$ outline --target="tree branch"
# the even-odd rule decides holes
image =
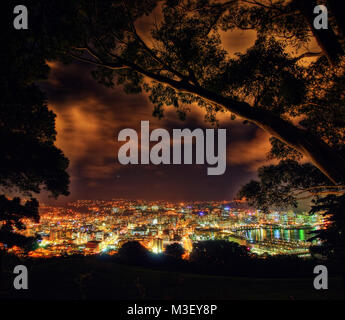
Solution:
[[[103,67],[114,70],[126,69],[130,68],[128,66],[120,65],[112,64],[114,65],[103,63],[105,62],[98,62],[87,58],[81,57],[72,53],[69,53],[70,56],[79,61],[94,65]]]
[[[134,24],[129,10],[124,1],[123,2],[123,6],[124,6],[128,16],[128,20],[130,25],[131,30],[133,34],[136,39],[147,53],[155,60],[159,63],[168,71],[172,73],[181,79],[187,80],[187,77],[185,76],[181,73],[174,69],[163,61],[149,48],[145,42],[139,35]]]
[[[306,52],[293,59],[293,61],[297,62],[298,61],[304,58],[309,57],[318,57],[322,56],[322,52]]]
[[[334,186],[314,186],[309,188],[303,189],[298,192],[294,193],[290,193],[292,194],[290,195],[295,197],[303,194],[304,193],[310,193],[309,195],[301,198],[297,198],[297,200],[301,200],[310,198],[318,195],[331,194],[345,194],[345,185],[336,185]],[[344,190],[325,190],[321,191],[320,189],[344,189]],[[319,190],[314,192],[313,190]]]
[[[345,168],[344,164],[345,160],[335,151],[319,138],[307,131],[297,127],[290,122],[267,110],[256,108],[243,101],[239,101],[229,97],[223,96],[199,86],[193,85],[189,81],[183,80],[178,81],[162,75],[146,70],[142,67],[115,54],[108,52],[118,62],[115,64],[105,62],[98,56],[102,63],[95,64],[112,69],[120,69],[127,67],[158,82],[169,86],[178,91],[193,94],[211,103],[215,103],[223,107],[229,111],[242,118],[253,123],[284,143],[307,156],[311,162],[323,172],[326,177],[335,184],[345,179]]]

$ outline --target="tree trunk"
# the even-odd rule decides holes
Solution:
[[[282,119],[278,116],[271,113],[271,112],[255,108],[243,102],[235,102],[231,100],[227,102],[228,98],[214,96],[212,101],[218,103],[239,116],[255,124],[269,133],[276,138],[308,157],[309,160],[331,181],[335,184],[345,181],[345,160],[339,153],[335,151],[319,138],[307,131],[297,127],[287,120]],[[199,95],[206,97],[214,94],[206,93]]]
[[[341,33],[341,40],[344,41],[345,39],[345,2],[340,0],[329,0],[327,1],[331,10],[332,15],[335,19],[335,21]]]
[[[344,55],[343,49],[334,31],[330,25],[328,25],[328,29],[322,29],[318,30],[314,28],[314,20],[316,16],[314,13],[314,9],[318,4],[316,0],[294,0],[293,3],[298,9],[305,18],[319,45],[323,53],[328,59],[331,64],[334,65],[338,62],[340,57]],[[344,0],[334,0],[340,2]]]

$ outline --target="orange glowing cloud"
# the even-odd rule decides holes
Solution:
[[[242,165],[246,167],[250,171],[256,171],[260,166],[275,162],[274,160],[268,161],[267,158],[267,154],[269,153],[271,146],[269,141],[270,135],[262,130],[258,130],[255,135],[254,138],[248,141],[235,141],[230,143],[230,147],[227,151],[227,162],[229,166],[238,165]]]

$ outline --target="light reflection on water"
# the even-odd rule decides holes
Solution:
[[[276,240],[297,241],[306,241],[313,236],[309,233],[314,229],[287,229],[275,228],[267,229],[262,228],[258,229],[252,229],[243,231],[242,235],[247,239],[252,242],[268,240]]]

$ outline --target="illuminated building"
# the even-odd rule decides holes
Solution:
[[[162,253],[163,251],[163,239],[159,238],[157,238],[153,240],[152,250],[153,252],[159,254],[157,253]]]
[[[305,254],[311,243],[307,243],[308,233],[302,230],[321,228],[327,225],[325,218],[320,215],[309,216],[308,213],[282,212],[272,212],[268,214],[246,207],[243,203],[237,204],[218,201],[198,201],[170,203],[165,201],[121,200],[80,200],[70,203],[68,208],[45,206],[40,207],[41,218],[39,223],[28,220],[23,221],[28,229],[18,232],[24,235],[40,236],[42,240],[39,244],[42,250],[30,255],[34,257],[42,256],[46,257],[67,254],[94,254],[100,252],[106,253],[115,251],[128,241],[139,241],[152,251],[159,253],[163,251],[163,247],[173,242],[178,242],[187,250],[192,250],[193,241],[223,239],[229,241],[234,241],[251,247],[252,251],[261,254],[266,252],[270,254]],[[93,247],[92,243],[99,243],[98,246]]]

